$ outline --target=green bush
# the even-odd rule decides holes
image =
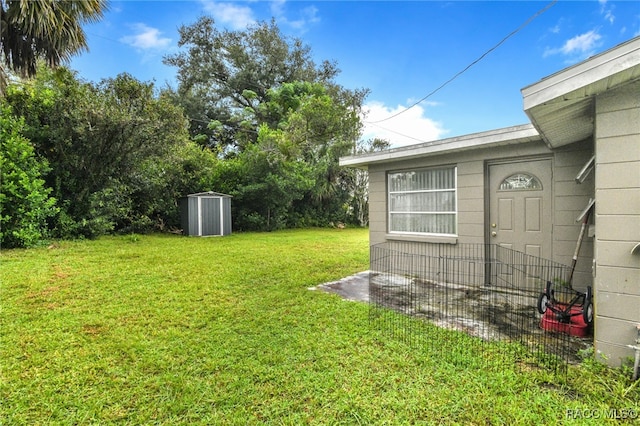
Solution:
[[[157,95],[152,83],[140,82],[126,73],[96,84],[80,80],[73,71],[60,67],[55,70],[40,68],[34,80],[26,85],[8,85],[5,100],[16,117],[24,117],[24,128],[21,134],[30,140],[37,154],[48,162],[51,170],[43,176],[62,210],[50,225],[56,238],[91,238],[104,234],[120,232],[147,232],[177,216],[176,199],[183,194],[182,187],[198,186],[195,181],[208,173],[198,166],[201,153],[195,152],[187,160],[196,164],[193,174],[179,175],[183,152],[189,144],[187,122],[180,109],[170,103],[166,97]]]
[[[0,167],[2,174],[0,185],[0,244],[4,247],[28,247],[36,245],[47,236],[47,219],[55,215],[57,211],[55,198],[48,197],[52,190],[46,187],[44,181],[41,177],[48,169],[46,161],[40,161],[36,158],[31,142],[22,135],[23,121],[13,118],[10,107],[0,106]]]

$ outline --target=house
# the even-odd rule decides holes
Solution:
[[[640,319],[640,41],[637,37],[522,89],[524,110],[532,123],[366,154],[340,158],[341,165],[368,169],[369,175],[370,244],[399,240],[436,244],[490,243],[508,247],[570,266],[582,225],[578,221],[591,199],[595,199],[594,211],[589,218],[589,228],[580,250],[573,281],[576,289],[593,288],[595,313],[594,338],[596,353],[611,365],[617,365],[635,354],[628,346],[634,344]]]

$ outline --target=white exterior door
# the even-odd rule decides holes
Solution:
[[[547,159],[495,164],[489,166],[489,189],[490,205],[488,237],[487,243],[495,244],[535,256],[552,259],[552,203],[551,189],[552,175],[551,160]]]

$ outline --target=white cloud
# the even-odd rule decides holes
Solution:
[[[607,0],[599,0],[600,6],[601,6],[600,13],[605,17],[603,18],[611,24],[613,24],[615,20],[615,17],[613,13],[614,6],[608,7],[607,6]]]
[[[600,46],[601,35],[595,30],[585,33],[574,37],[566,41],[562,47],[556,48],[548,48],[544,53],[545,57],[550,55],[561,54],[569,56],[580,56],[581,58],[591,56],[596,48]]]
[[[567,41],[562,48],[562,53],[567,54],[579,53],[583,53],[588,52],[594,49],[598,45],[598,41],[602,38],[595,30],[593,30],[583,34],[575,37]]]
[[[309,24],[320,22],[318,15],[318,9],[312,5],[301,9],[299,13],[299,18],[295,20],[291,20],[286,16],[285,7],[284,7],[287,0],[275,0],[271,2],[271,12],[277,21],[278,23],[289,26],[297,30],[304,31]]]
[[[377,123],[376,122],[387,118],[405,110],[405,106],[399,105],[395,108],[391,108],[380,102],[373,101],[364,105],[363,108],[366,115],[364,119],[363,139],[369,139],[378,138],[388,140],[392,147],[397,147],[431,141],[441,139],[448,131],[443,128],[441,123],[424,116],[425,111],[420,104],[390,119]]]
[[[209,0],[201,0],[205,11],[211,14],[216,22],[224,25],[228,25],[232,30],[244,30],[247,26],[256,22],[253,11],[250,7],[228,2],[220,2]]]
[[[270,7],[271,11],[274,16],[279,16],[284,14],[284,6],[286,2],[286,0],[274,0],[273,2],[272,0]]]
[[[120,41],[137,49],[144,50],[156,49],[161,50],[168,48],[171,43],[171,38],[161,37],[161,31],[155,28],[150,27],[143,23],[136,23],[131,26],[135,33],[132,35],[121,37]]]

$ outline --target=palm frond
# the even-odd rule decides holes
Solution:
[[[67,61],[75,54],[88,49],[86,36],[82,28],[83,24],[98,21],[103,15],[107,8],[107,0],[87,0],[83,1],[51,0],[38,1],[24,0],[7,0],[0,3],[0,16],[2,27],[0,34],[4,61],[10,69],[23,76],[31,76],[35,74],[35,65],[38,58],[43,58],[49,66],[56,66],[63,62]]]

